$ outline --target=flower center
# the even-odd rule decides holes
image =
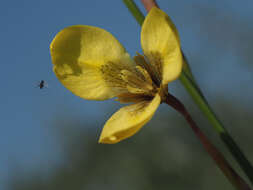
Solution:
[[[153,98],[160,90],[162,78],[161,77],[162,75],[161,62],[156,55],[148,56],[152,59],[146,59],[143,55],[138,54],[134,58],[135,64],[129,65],[129,64],[109,62],[101,67],[101,71],[104,78],[107,84],[115,89],[119,91],[118,97],[117,95],[119,101],[124,103],[133,102],[138,102],[144,100],[149,100]]]

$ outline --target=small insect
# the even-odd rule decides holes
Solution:
[[[41,89],[44,89],[42,88],[47,87],[47,85],[45,81],[43,80],[41,80],[37,86],[38,87]]]

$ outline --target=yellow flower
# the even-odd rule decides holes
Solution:
[[[80,25],[67,27],[58,33],[52,42],[50,46],[54,72],[62,84],[74,94],[88,100],[104,100],[115,97],[122,103],[133,103],[122,108],[113,115],[106,123],[102,131],[99,141],[101,143],[116,143],[135,134],[143,126],[151,119],[159,105],[166,98],[167,92],[167,84],[175,79],[180,75],[182,68],[182,58],[179,37],[176,29],[167,14],[157,8],[153,8],[146,17],[141,30],[141,45],[143,50],[144,56],[139,54],[132,59],[121,44],[108,32],[97,27]]]

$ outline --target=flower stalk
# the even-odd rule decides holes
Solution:
[[[193,99],[196,104],[206,117],[220,137],[223,142],[237,162],[246,175],[247,175],[253,185],[253,168],[251,164],[242,151],[230,135],[221,122],[217,117],[211,108],[200,89],[197,84],[194,78],[187,60],[184,54],[184,60],[185,64],[184,65],[183,70],[179,78],[181,83]],[[133,0],[122,0],[128,8],[131,13],[141,26],[145,17],[144,16],[139,9],[135,4]],[[142,3],[148,12],[153,6],[158,6],[155,0],[142,0]]]
[[[170,94],[168,94],[166,100],[165,98],[165,103],[172,107],[180,113],[181,113],[192,129],[194,133],[198,138],[201,142],[205,149],[223,173],[227,178],[234,186],[236,189],[243,190],[249,190],[250,188],[246,182],[241,178],[229,164],[222,154],[208,139],[205,135],[199,128],[188,112],[185,108],[184,106],[177,98]]]
[[[218,133],[221,139],[242,169],[246,175],[247,175],[253,185],[253,168],[251,164],[239,147],[224,127],[211,108],[200,90],[194,81],[183,71],[181,75],[180,76],[180,81],[187,91],[191,96],[200,109],[204,114],[212,125],[217,133]]]

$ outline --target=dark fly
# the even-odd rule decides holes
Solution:
[[[43,80],[41,80],[37,86],[41,89],[42,89],[47,86],[46,82]]]

